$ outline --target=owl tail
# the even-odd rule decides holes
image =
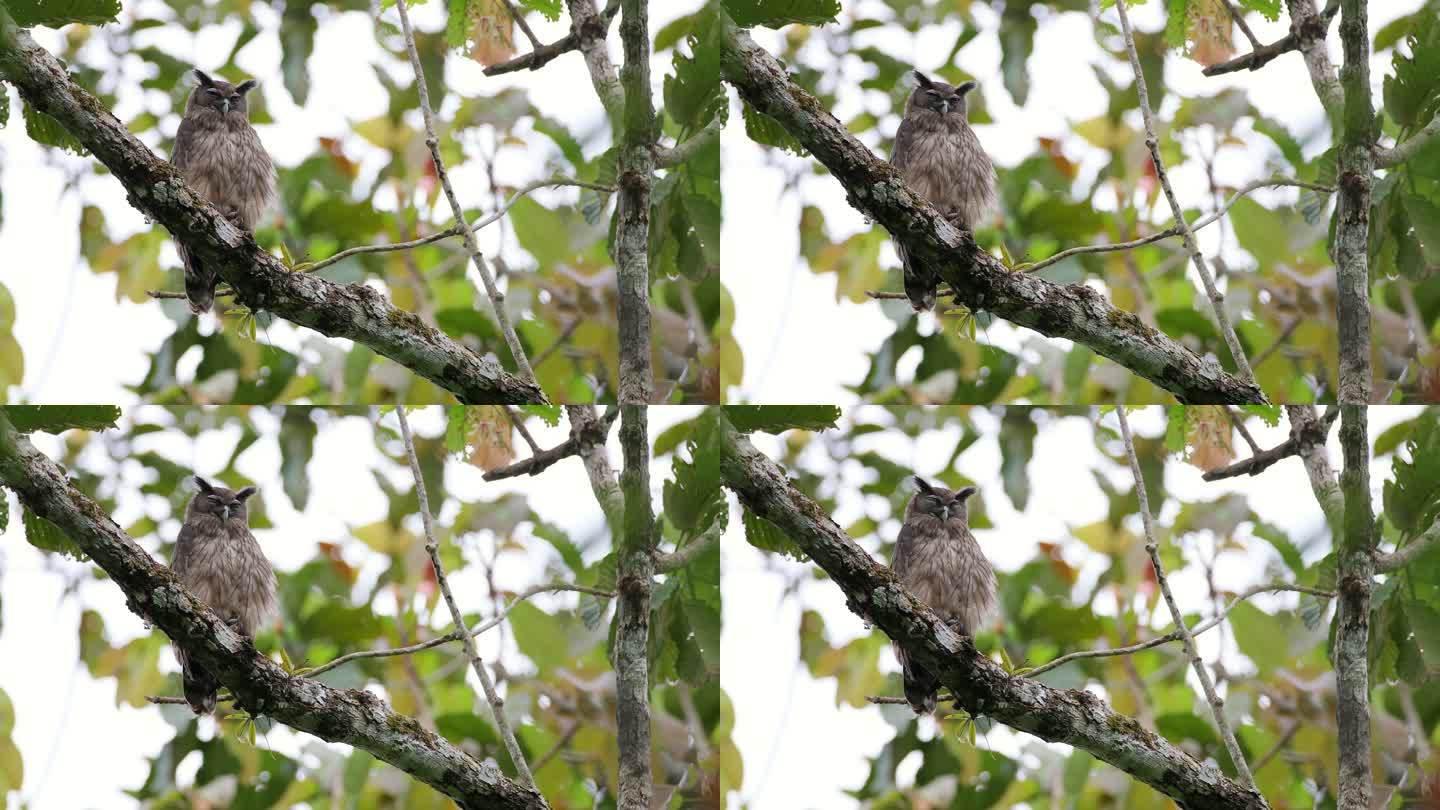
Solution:
[[[182,657],[182,675],[183,689],[187,703],[196,715],[208,714],[214,711],[219,684],[210,673],[196,664],[189,662]]]
[[[897,242],[896,248],[902,263],[904,289],[915,312],[929,311],[934,307],[936,300],[936,289],[938,281],[928,269],[921,267],[909,257],[904,247]]]
[[[185,285],[187,300],[190,308],[193,313],[198,315],[213,310],[215,301],[215,287],[217,282],[215,275],[198,262],[187,261],[185,271]]]
[[[939,685],[938,679],[921,666],[911,662],[897,645],[896,652],[902,666],[902,674],[905,697],[913,711],[918,715],[930,714],[935,710]]]

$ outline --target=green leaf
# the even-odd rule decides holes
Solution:
[[[75,560],[86,560],[86,555],[57,525],[25,508],[22,507],[22,521],[27,541],[33,546],[42,550],[62,554]]]
[[[0,534],[2,534],[7,530],[9,523],[9,491],[0,486]]]
[[[17,431],[23,433],[39,432],[58,433],[71,429],[98,430],[113,428],[121,413],[117,406],[104,405],[31,406],[25,405],[8,405],[2,406],[6,416]]]
[[[310,492],[309,481],[306,468],[313,454],[314,443],[318,429],[311,417],[312,409],[303,407],[289,407],[284,410],[279,439],[281,455],[281,472],[284,491],[298,511],[304,512]]]
[[[555,21],[559,19],[561,11],[561,0],[519,0],[520,5],[526,9],[540,14],[550,21]]]
[[[524,404],[518,407],[525,414],[539,418],[549,427],[556,427],[559,423],[561,412],[561,406],[555,405]]]
[[[1017,510],[1024,512],[1030,494],[1027,464],[1034,454],[1034,443],[1038,429],[1032,418],[1030,408],[1007,408],[1002,419],[1000,441],[1002,457],[1001,472],[1004,489]]]
[[[1385,514],[1392,524],[1403,533],[1412,535],[1428,528],[1440,513],[1440,424],[1434,414],[1426,413],[1418,420],[1413,433],[1406,443],[1406,454],[1396,453],[1392,461],[1392,480],[1385,482],[1384,493]]]
[[[704,14],[687,40],[691,54],[687,55],[680,49],[676,49],[672,58],[674,73],[665,77],[664,86],[665,112],[687,132],[697,131],[723,110],[726,102],[726,94],[720,82],[720,30],[712,15]]]
[[[55,119],[47,114],[33,108],[27,101],[22,106],[27,134],[31,139],[41,144],[58,147],[78,155],[89,154],[84,146]]]
[[[1017,106],[1023,106],[1027,99],[1030,86],[1027,64],[1033,49],[1038,23],[1029,6],[1019,3],[1006,3],[1000,30],[1002,56],[1001,61],[1002,78],[1005,87]]]
[[[737,431],[746,433],[758,431],[777,434],[789,429],[818,430],[833,428],[842,413],[838,407],[829,405],[767,406],[735,405],[723,407],[724,414]]]
[[[779,121],[756,109],[747,102],[742,102],[742,111],[747,136],[753,141],[760,144],[779,148],[799,156],[807,155],[805,147],[787,131]]]
[[[73,23],[80,23],[92,25],[103,25],[115,20],[121,9],[120,0],[4,0],[4,4],[19,27],[45,26],[54,28]]]
[[[1433,607],[1417,600],[1407,600],[1404,604],[1404,609],[1409,621],[1416,642],[1419,647],[1427,669],[1431,672],[1440,672],[1440,612]]]
[[[777,553],[802,561],[806,559],[805,553],[789,539],[780,528],[768,520],[752,512],[746,506],[743,510],[743,521],[747,542],[760,550]]]
[[[313,51],[318,22],[309,4],[300,0],[290,0],[285,5],[280,32],[282,54],[281,63],[283,83],[297,105],[303,106],[307,100],[310,87],[308,60]]]
[[[1281,4],[1280,0],[1239,0],[1239,5],[1246,10],[1258,12],[1268,20],[1273,21],[1278,19],[1281,8]]]
[[[516,605],[508,615],[518,647],[535,665],[542,675],[571,664],[565,625],[558,618],[544,612],[526,600]]]
[[[1397,47],[1392,57],[1393,75],[1386,77],[1383,87],[1386,114],[1407,131],[1426,125],[1440,108],[1440,24],[1433,14],[1422,15],[1414,30],[1405,40],[1405,49]]]
[[[1287,641],[1291,636],[1287,623],[1277,616],[1265,612],[1246,601],[1235,606],[1227,620],[1235,635],[1237,646],[1256,666],[1262,676],[1293,663],[1293,658]]]
[[[574,574],[581,574],[585,569],[581,551],[563,530],[556,526],[537,520],[534,524],[533,531],[536,536],[546,541],[559,552],[564,563]]]
[[[9,99],[8,86],[4,82],[0,82],[0,127],[4,127],[8,123],[10,106]]]
[[[741,27],[762,26],[776,28],[793,23],[809,25],[823,25],[834,22],[841,10],[839,0],[723,0],[723,6],[734,22]]]
[[[1245,413],[1260,419],[1269,427],[1274,427],[1278,425],[1281,413],[1281,407],[1277,405],[1245,404],[1240,406]]]
[[[695,534],[710,526],[714,520],[727,512],[727,503],[721,487],[719,466],[720,438],[715,416],[708,414],[700,419],[698,427],[687,444],[689,461],[677,453],[672,460],[673,480],[665,482],[663,490],[666,516],[675,527],[688,534]]]

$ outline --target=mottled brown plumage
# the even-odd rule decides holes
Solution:
[[[996,582],[994,571],[968,528],[968,500],[976,491],[975,486],[965,487],[956,492],[929,483],[915,475],[914,480],[918,490],[909,503],[894,555],[893,569],[905,587],[960,633],[972,636],[995,606]],[[895,652],[902,666],[906,699],[917,714],[934,711],[939,681],[920,665],[909,661],[903,649],[895,645]]]
[[[247,94],[257,85],[253,79],[236,84],[213,79],[197,69],[195,73],[198,83],[189,97],[186,112],[177,133],[172,161],[191,187],[238,226],[250,233],[275,196],[275,172],[272,162],[248,119]],[[217,274],[177,242],[177,248],[184,265],[187,300],[193,312],[202,314],[213,306]]]
[[[186,519],[177,540],[172,567],[186,588],[235,629],[251,639],[274,609],[276,596],[276,580],[270,564],[248,528],[247,500],[256,492],[255,487],[246,487],[236,492],[226,488],[213,486],[196,475],[198,491],[187,507]],[[181,665],[185,698],[196,715],[214,710],[218,682],[197,663],[189,662],[184,652],[177,647],[176,653]]]
[[[995,171],[979,140],[968,123],[966,95],[977,86],[972,80],[956,86],[930,79],[918,71],[913,71],[916,86],[908,101],[905,115],[897,132],[891,161],[912,190],[926,200],[956,227],[973,231],[995,202]],[[916,311],[929,310],[934,305],[939,278],[934,271],[911,260],[902,244],[897,241],[896,248],[902,263],[906,293]]]

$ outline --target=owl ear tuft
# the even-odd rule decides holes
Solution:
[[[198,475],[194,475],[193,479],[199,491],[203,493],[212,493],[213,489],[212,485],[204,479]]]
[[[252,486],[248,486],[239,490],[236,494],[236,499],[239,501],[244,501],[254,495],[257,491],[256,487]]]
[[[917,69],[912,69],[910,74],[915,84],[920,87],[926,88],[930,88],[933,83],[927,76]]]
[[[976,89],[978,85],[976,81],[973,80],[969,80],[962,83],[956,87],[956,94],[963,96]]]
[[[253,79],[248,79],[236,85],[236,90],[239,94],[244,95],[246,94],[257,86],[257,81]]]
[[[963,502],[967,500],[977,492],[978,488],[974,486],[967,486],[960,489],[955,495],[955,500],[958,502]]]
[[[918,475],[913,475],[912,479],[917,491],[928,494],[933,492],[932,486],[926,481]]]
[[[213,86],[214,82],[206,73],[195,67],[192,71],[200,86],[208,87]]]

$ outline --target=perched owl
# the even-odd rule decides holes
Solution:
[[[190,186],[238,226],[252,233],[256,224],[275,196],[275,169],[248,118],[247,95],[257,85],[253,79],[235,85],[213,79],[196,68],[197,85],[190,94],[185,114],[177,133],[172,161]],[[186,293],[191,310],[199,315],[213,307],[217,274],[177,244],[184,268]]]
[[[272,568],[248,527],[247,499],[255,494],[255,487],[246,487],[236,492],[223,487],[215,487],[196,475],[197,492],[188,505],[185,522],[179,533],[174,554],[173,569],[187,589],[236,630],[251,639],[274,608],[276,599],[276,581]],[[181,665],[184,691],[187,702],[196,714],[207,713],[214,710],[218,681],[197,664],[188,662],[184,652],[177,647],[176,653]]]
[[[956,227],[973,231],[995,202],[995,173],[993,165],[967,120],[966,95],[977,86],[972,80],[955,87],[943,82],[933,81],[917,70],[913,72],[916,85],[908,101],[905,115],[897,132],[891,161],[914,192],[925,199]],[[910,260],[904,247],[897,240],[896,248],[902,263],[905,290],[915,311],[929,310],[934,306],[939,278],[930,268],[919,266]]]
[[[968,500],[977,490],[969,485],[956,492],[929,483],[915,475],[917,491],[909,503],[894,554],[893,569],[905,587],[957,631],[965,635],[973,635],[993,608],[996,600],[996,579],[993,569],[968,528]],[[895,652],[902,666],[905,696],[913,711],[922,715],[934,710],[939,681],[919,664],[909,662],[903,649],[895,645]]]

